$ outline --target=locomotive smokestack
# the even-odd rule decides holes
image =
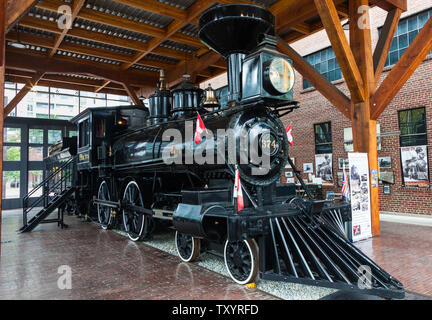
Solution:
[[[242,4],[230,4],[216,6],[209,9],[202,14],[199,20],[199,39],[210,48],[228,59],[228,77],[229,95],[228,102],[233,102],[241,100],[242,94],[241,92],[242,66],[245,56],[251,52],[259,45],[262,34],[275,35],[275,18],[271,12],[259,6]]]

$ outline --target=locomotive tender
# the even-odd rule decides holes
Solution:
[[[293,99],[294,72],[290,59],[276,50],[275,18],[269,11],[258,6],[238,4],[214,6],[203,13],[199,20],[199,38],[210,48],[227,58],[228,68],[229,98],[226,106],[219,106],[210,87],[205,91],[186,81],[173,91],[166,88],[163,71],[157,90],[149,99],[149,107],[138,106],[101,108],[89,108],[73,119],[78,128],[77,167],[75,202],[78,212],[96,216],[103,229],[117,228],[124,230],[132,241],[149,239],[156,225],[162,222],[176,228],[175,242],[178,254],[183,261],[194,261],[203,250],[222,250],[228,274],[238,283],[246,284],[254,281],[258,275],[264,279],[296,282],[355,290],[362,275],[371,280],[365,290],[369,293],[390,297],[403,296],[403,285],[389,275],[349,242],[338,227],[347,216],[351,206],[346,203],[338,204],[313,199],[289,156],[287,136],[280,117],[299,107]],[[309,199],[297,198],[293,185],[277,186],[276,183],[288,163],[292,166]],[[253,174],[260,165],[246,151],[246,162],[243,153],[245,149],[240,142],[245,136],[248,143],[257,145],[259,156],[268,156],[269,166],[262,174]],[[199,148],[203,153],[213,152],[215,158],[220,156],[225,162],[196,164],[187,161],[186,154]],[[207,129],[215,135],[215,139],[205,139],[198,145],[193,140],[193,125],[197,118],[198,111]],[[234,177],[238,169],[244,196],[244,210],[238,211],[233,195]],[[234,161],[228,161],[229,145],[220,149],[220,143],[235,140]],[[184,139],[179,143],[166,138],[168,130],[180,132]],[[233,132],[234,137],[219,133],[218,129]],[[166,164],[167,149],[169,157],[178,159]]]

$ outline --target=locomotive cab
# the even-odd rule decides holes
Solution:
[[[78,170],[88,170],[94,167],[104,164],[111,153],[110,149],[112,137],[126,133],[127,132],[143,126],[148,118],[148,110],[140,106],[123,106],[119,107],[99,108],[88,108],[71,121],[77,124],[78,133],[77,140]]]

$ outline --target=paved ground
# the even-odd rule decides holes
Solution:
[[[20,225],[19,215],[4,215],[3,220],[3,230],[0,257],[0,299],[169,299],[232,299],[241,300],[264,299],[274,299],[276,298],[260,291],[250,292],[246,287],[234,284],[230,279],[198,266],[179,262],[178,258],[143,244],[136,244],[113,232],[100,230],[96,225],[82,222],[74,217],[67,217],[67,222],[71,226],[66,230],[58,229],[56,225],[44,225],[31,233],[21,234],[15,233]],[[58,267],[66,264],[72,268],[72,290],[60,290],[57,285],[59,277]]]
[[[126,240],[123,236],[110,231],[102,231],[95,225],[81,222],[74,217],[67,217],[70,228],[62,231],[54,225],[43,225],[31,233],[18,235],[16,231],[21,224],[19,214],[4,214],[3,219],[3,231],[0,249],[0,299],[241,299],[275,299],[275,297],[258,290],[252,291],[235,284],[229,279],[206,269],[201,266],[181,263],[177,257],[153,248],[141,243],[137,244]],[[405,285],[406,290],[420,294],[432,296],[432,276],[429,268],[432,264],[432,228],[382,221],[380,237],[360,242],[356,245],[372,258],[381,266]],[[70,265],[73,271],[72,290],[59,290],[57,284],[60,275],[57,268],[62,265]],[[419,296],[408,295],[409,300]]]
[[[356,246],[375,261],[385,270],[404,284],[405,290],[416,293],[432,297],[432,227],[389,222],[381,222],[381,234],[380,236],[357,243]]]

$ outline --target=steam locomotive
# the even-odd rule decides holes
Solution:
[[[365,292],[385,296],[403,296],[402,284],[389,275],[349,242],[340,227],[348,218],[349,204],[315,200],[289,157],[288,138],[280,118],[299,107],[293,99],[294,71],[290,59],[276,50],[275,18],[268,10],[254,5],[215,5],[203,13],[199,20],[199,38],[207,46],[227,58],[229,93],[227,105],[219,105],[213,89],[201,90],[187,80],[171,91],[167,88],[163,71],[155,93],[149,97],[149,107],[137,106],[87,109],[72,120],[78,127],[77,148],[77,171],[75,186],[74,202],[78,212],[94,215],[103,229],[115,228],[124,230],[132,241],[149,239],[157,224],[167,224],[176,230],[175,243],[180,259],[187,262],[197,259],[204,250],[222,251],[229,276],[239,284],[249,284],[259,276],[264,279],[295,282],[356,290],[362,274],[358,269],[366,265],[366,275],[370,282]],[[297,197],[294,185],[277,186],[277,182],[287,164],[291,165],[307,195],[307,200]],[[198,113],[213,138],[205,137],[198,145],[194,140],[194,129]],[[234,179],[238,171],[245,208],[239,210],[234,196]],[[267,170],[259,171],[262,165],[253,158],[251,145],[255,145],[258,157],[267,157],[269,165]],[[200,163],[187,155],[202,155],[207,161]],[[169,132],[179,134],[183,139],[177,140]],[[235,141],[231,149],[229,140]]]

